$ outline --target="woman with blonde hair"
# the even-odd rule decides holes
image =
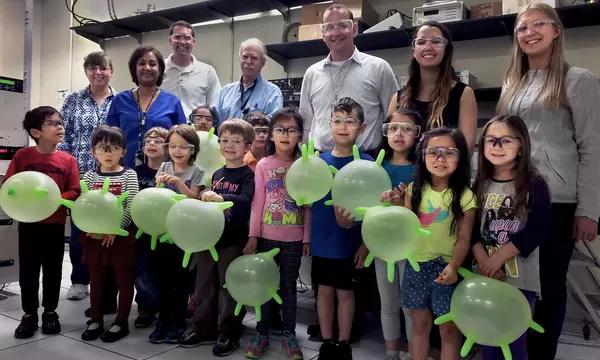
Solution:
[[[534,319],[545,328],[545,334],[535,334],[529,338],[529,359],[553,359],[565,316],[566,298],[566,276],[575,241],[591,241],[597,237],[597,220],[600,215],[600,193],[597,187],[600,182],[600,141],[600,85],[596,77],[588,70],[568,65],[564,57],[564,28],[554,8],[542,3],[533,3],[524,8],[517,16],[514,32],[515,39],[511,61],[505,75],[502,94],[497,109],[499,114],[518,115],[526,122],[531,139],[531,156],[536,166],[549,185],[552,197],[552,215],[550,236],[540,246],[540,262],[541,300],[536,305]]]

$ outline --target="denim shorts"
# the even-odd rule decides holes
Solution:
[[[451,296],[458,283],[447,285],[439,284],[434,281],[448,264],[441,256],[437,258],[426,262],[419,262],[420,268],[419,272],[415,271],[411,266],[406,266],[402,285],[401,302],[403,308],[414,310],[423,310],[430,309],[435,316],[444,315],[450,311]]]

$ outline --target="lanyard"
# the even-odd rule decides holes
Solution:
[[[252,86],[249,88],[250,92],[247,98],[244,101],[244,94],[249,91],[248,90],[244,91],[244,85],[243,87],[242,77],[240,80],[240,110],[244,110],[250,99],[254,90],[256,87],[258,80],[258,78],[254,81]]]
[[[138,143],[136,157],[141,156],[142,150],[142,145],[147,114],[149,109],[153,103],[157,95],[158,91],[158,87],[156,87],[148,105],[143,111],[142,108],[140,99],[139,94],[139,87],[136,93],[132,89],[138,108],[138,128],[139,126],[138,135]]]

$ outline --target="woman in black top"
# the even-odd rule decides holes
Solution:
[[[421,116],[421,126],[426,131],[434,128],[443,127],[458,128],[466,138],[470,151],[474,148],[476,135],[477,121],[477,106],[473,90],[463,83],[459,82],[452,65],[453,47],[448,29],[442,24],[435,22],[427,22],[418,28],[413,42],[412,57],[409,68],[409,79],[407,83],[392,99],[388,109],[389,114],[399,108],[408,108],[419,112]]]

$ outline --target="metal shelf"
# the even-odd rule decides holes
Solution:
[[[287,18],[289,8],[318,2],[320,1],[299,0],[201,0],[194,4],[156,11],[149,13],[100,23],[77,26],[71,28],[79,35],[102,45],[106,39],[128,36],[134,37],[141,43],[141,35],[146,32],[168,29],[173,22],[183,20],[192,24],[209,21],[218,20],[229,21],[232,17],[273,10],[278,10]]]

